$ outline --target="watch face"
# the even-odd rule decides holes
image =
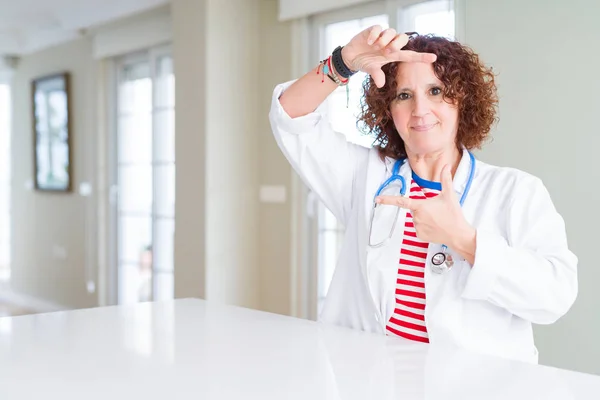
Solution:
[[[432,264],[436,266],[440,266],[441,265],[446,261],[446,257],[444,253],[438,252],[440,253],[436,253],[432,258]]]

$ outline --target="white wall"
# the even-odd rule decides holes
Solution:
[[[260,17],[261,33],[259,54],[261,67],[259,72],[260,84],[257,101],[259,121],[258,139],[260,159],[260,185],[269,185],[284,186],[288,200],[284,203],[261,203],[259,212],[260,222],[259,239],[261,275],[261,309],[282,314],[291,314],[291,251],[290,246],[292,238],[291,213],[291,167],[279,149],[273,137],[268,117],[273,89],[277,84],[292,79],[292,56],[291,52],[292,36],[291,22],[281,23],[277,22],[277,10],[272,1],[262,1]]]
[[[260,307],[259,234],[258,174],[259,154],[257,123],[258,119],[259,59],[259,18],[260,0],[208,0],[206,35],[207,48],[206,57],[206,94],[207,102],[205,130],[206,140],[206,261],[207,299],[254,308]]]
[[[520,168],[538,176],[545,182],[559,211],[565,218],[570,245],[579,258],[579,296],[572,310],[555,325],[535,328],[541,363],[566,368],[600,374],[600,316],[600,294],[596,286],[600,280],[600,271],[597,267],[597,228],[600,224],[600,191],[596,188],[600,173],[596,160],[600,141],[597,118],[600,107],[598,69],[600,54],[595,50],[600,42],[600,2],[587,0],[553,1],[541,0],[466,0],[466,40],[496,72],[500,98],[500,123],[494,133],[494,142],[486,146],[480,157],[487,162]]]
[[[84,38],[21,58],[13,76],[13,113],[12,160],[13,186],[11,195],[12,219],[12,273],[11,286],[16,292],[66,307],[84,307],[97,305],[96,294],[86,292],[86,268],[94,268],[95,241],[94,198],[81,197],[77,193],[78,184],[85,181],[95,183],[94,150],[96,127],[96,113],[95,78],[97,65],[92,58],[92,45],[89,39]],[[74,192],[67,194],[37,192],[25,186],[33,182],[33,144],[31,90],[31,80],[39,76],[68,70],[71,74],[73,180]],[[65,258],[60,258],[63,249]]]
[[[258,193],[260,156],[271,158],[262,149],[260,139],[268,125],[265,105],[269,102],[260,83],[262,75],[261,69],[275,72],[280,66],[275,63],[265,64],[260,55],[275,54],[282,47],[270,48],[261,43],[261,13],[265,11],[274,17],[276,2],[266,0],[238,1],[234,0],[222,1],[213,0],[199,1],[174,0],[172,4],[174,35],[177,113],[176,120],[177,195],[176,246],[176,297],[199,296],[211,300],[261,309],[261,227]]]
[[[176,218],[176,297],[192,295],[220,302],[256,308],[260,307],[258,249],[258,156],[257,133],[258,45],[259,33],[257,1],[238,2],[209,0],[198,2],[175,0],[173,4],[177,117],[176,118],[177,199]]]
[[[205,156],[206,152],[206,104],[208,100],[206,93],[206,52],[205,29],[207,16],[206,9],[207,3],[202,1],[173,0],[171,10],[173,25],[173,46],[175,81],[176,111],[175,121],[176,139],[175,145],[176,161],[176,201],[175,224],[175,297],[206,297],[205,261],[206,247],[205,242],[206,202],[205,198],[206,188],[205,176],[206,172]]]

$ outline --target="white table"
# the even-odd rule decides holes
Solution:
[[[461,399],[527,399],[600,399],[600,377],[471,354],[466,352],[407,342],[399,339],[328,326],[313,322],[245,309],[217,305],[194,298],[168,302],[61,312],[0,319],[0,399],[58,399],[65,400],[112,399],[152,400],[157,399],[258,399],[262,400],[303,399]]]

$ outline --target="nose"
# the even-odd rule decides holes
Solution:
[[[429,99],[425,96],[420,95],[416,95],[412,98],[414,99],[413,104],[413,108],[412,115],[415,117],[422,117],[430,113],[431,108]]]

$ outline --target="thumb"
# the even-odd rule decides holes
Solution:
[[[379,68],[377,68],[370,72],[370,74],[376,86],[379,88],[383,87],[385,83],[385,75],[383,71]]]
[[[454,199],[456,198],[456,194],[454,190],[451,171],[451,167],[448,163],[443,168],[441,172],[441,176],[442,194],[450,198]]]

